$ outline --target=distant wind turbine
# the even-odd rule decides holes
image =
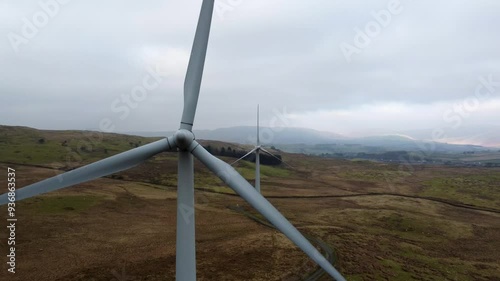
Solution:
[[[260,213],[279,230],[283,233],[331,276],[337,280],[346,280],[314,246],[267,200],[258,192],[230,165],[212,155],[196,141],[192,131],[200,89],[214,5],[214,0],[203,0],[184,85],[184,106],[179,129],[174,135],[73,170],[51,178],[38,182],[17,190],[14,195],[17,201],[85,182],[129,169],[165,151],[178,151],[177,229],[176,240],[176,281],[196,281],[195,223],[194,192],[194,169],[193,156],[197,158],[224,182]],[[8,193],[0,195],[0,205],[7,204],[12,196]]]
[[[283,160],[277,157],[273,154],[265,149],[260,145],[259,116],[259,105],[257,105],[257,142],[255,147],[246,154],[230,164],[233,165],[245,158],[254,152],[255,152],[256,156],[255,161],[255,189],[260,193],[261,193],[260,182],[260,151],[262,151],[278,160],[282,163],[284,163],[289,166],[291,165],[286,164]]]

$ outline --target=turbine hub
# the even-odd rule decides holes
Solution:
[[[193,133],[190,131],[183,129],[178,129],[174,135],[175,142],[177,146],[180,150],[187,150],[195,138]]]

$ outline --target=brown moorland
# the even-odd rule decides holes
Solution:
[[[284,160],[292,166],[262,166],[262,192],[300,231],[327,243],[336,252],[336,266],[348,280],[500,280],[500,168],[468,168],[418,165],[411,167],[363,161],[337,160],[280,152]],[[16,274],[7,273],[7,232],[5,226],[0,233],[0,251],[3,257],[0,280],[175,280],[176,153],[164,153],[133,169],[105,178],[18,202],[16,208]],[[279,232],[265,226],[234,210],[235,205],[258,217],[255,211],[200,164],[195,162],[197,267],[199,280],[303,280],[317,267]],[[77,166],[117,153],[135,145],[153,141],[145,138],[116,135],[104,135],[85,149],[78,148],[79,140],[85,137],[82,132],[51,132],[3,126],[0,131],[0,167],[5,173],[0,179],[0,186],[7,187],[7,166],[16,169],[16,186],[21,187]],[[253,181],[253,163],[243,161],[236,167],[249,181]],[[226,143],[204,142],[204,145],[244,147]],[[0,209],[2,219],[6,225],[7,208],[3,205]],[[68,153],[76,153],[82,158],[68,161]],[[331,280],[327,275],[318,280]],[[222,157],[229,162],[234,159]]]

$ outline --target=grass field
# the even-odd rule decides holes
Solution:
[[[364,161],[336,160],[284,153],[282,158],[294,168],[262,166],[262,193],[302,232],[324,241],[334,249],[337,256],[336,267],[350,280],[500,280],[500,168],[467,168],[436,166],[407,167]],[[176,177],[177,169],[175,153],[164,153],[131,170],[70,188],[17,202],[18,229],[16,233],[18,266],[16,275],[8,275],[6,262],[2,263],[1,280],[174,280],[175,272]],[[264,226],[233,210],[235,206],[242,206],[256,214],[241,198],[230,194],[234,193],[195,160],[197,260],[198,280],[299,280],[315,269],[315,264],[280,233]],[[78,148],[85,138],[90,144],[89,133],[37,131],[25,128],[1,126],[0,131],[0,170],[16,168],[16,184],[20,187],[56,174],[73,167],[132,148],[136,144],[150,143],[153,139],[107,134],[86,149]],[[253,184],[255,164],[243,161],[235,167]],[[0,235],[0,253],[7,253],[7,234],[3,226]],[[0,210],[5,222],[7,211],[3,205]],[[7,179],[0,176],[0,186],[6,186]],[[325,275],[319,280],[332,280]]]

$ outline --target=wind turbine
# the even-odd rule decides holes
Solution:
[[[237,172],[228,164],[212,155],[195,140],[192,130],[202,77],[214,4],[214,0],[203,0],[184,85],[184,106],[179,130],[172,136],[160,140],[113,156],[42,181],[38,182],[17,190],[15,194],[16,200],[26,199],[40,194],[57,190],[119,172],[135,166],[162,152],[178,150],[177,230],[176,239],[176,281],[196,281],[194,193],[194,173],[193,156],[199,160],[246,201],[258,211],[328,273],[337,280],[345,280],[342,276],[296,228],[269,202],[259,193]],[[12,197],[7,193],[0,195],[0,206],[9,203]]]
[[[257,139],[256,146],[246,154],[235,161],[231,163],[231,166],[235,164],[246,157],[254,152],[256,153],[255,164],[255,189],[260,193],[261,193],[260,184],[260,151],[262,151],[284,163],[289,166],[291,165],[286,164],[284,161],[265,149],[260,145],[259,118],[259,105],[257,105]]]

